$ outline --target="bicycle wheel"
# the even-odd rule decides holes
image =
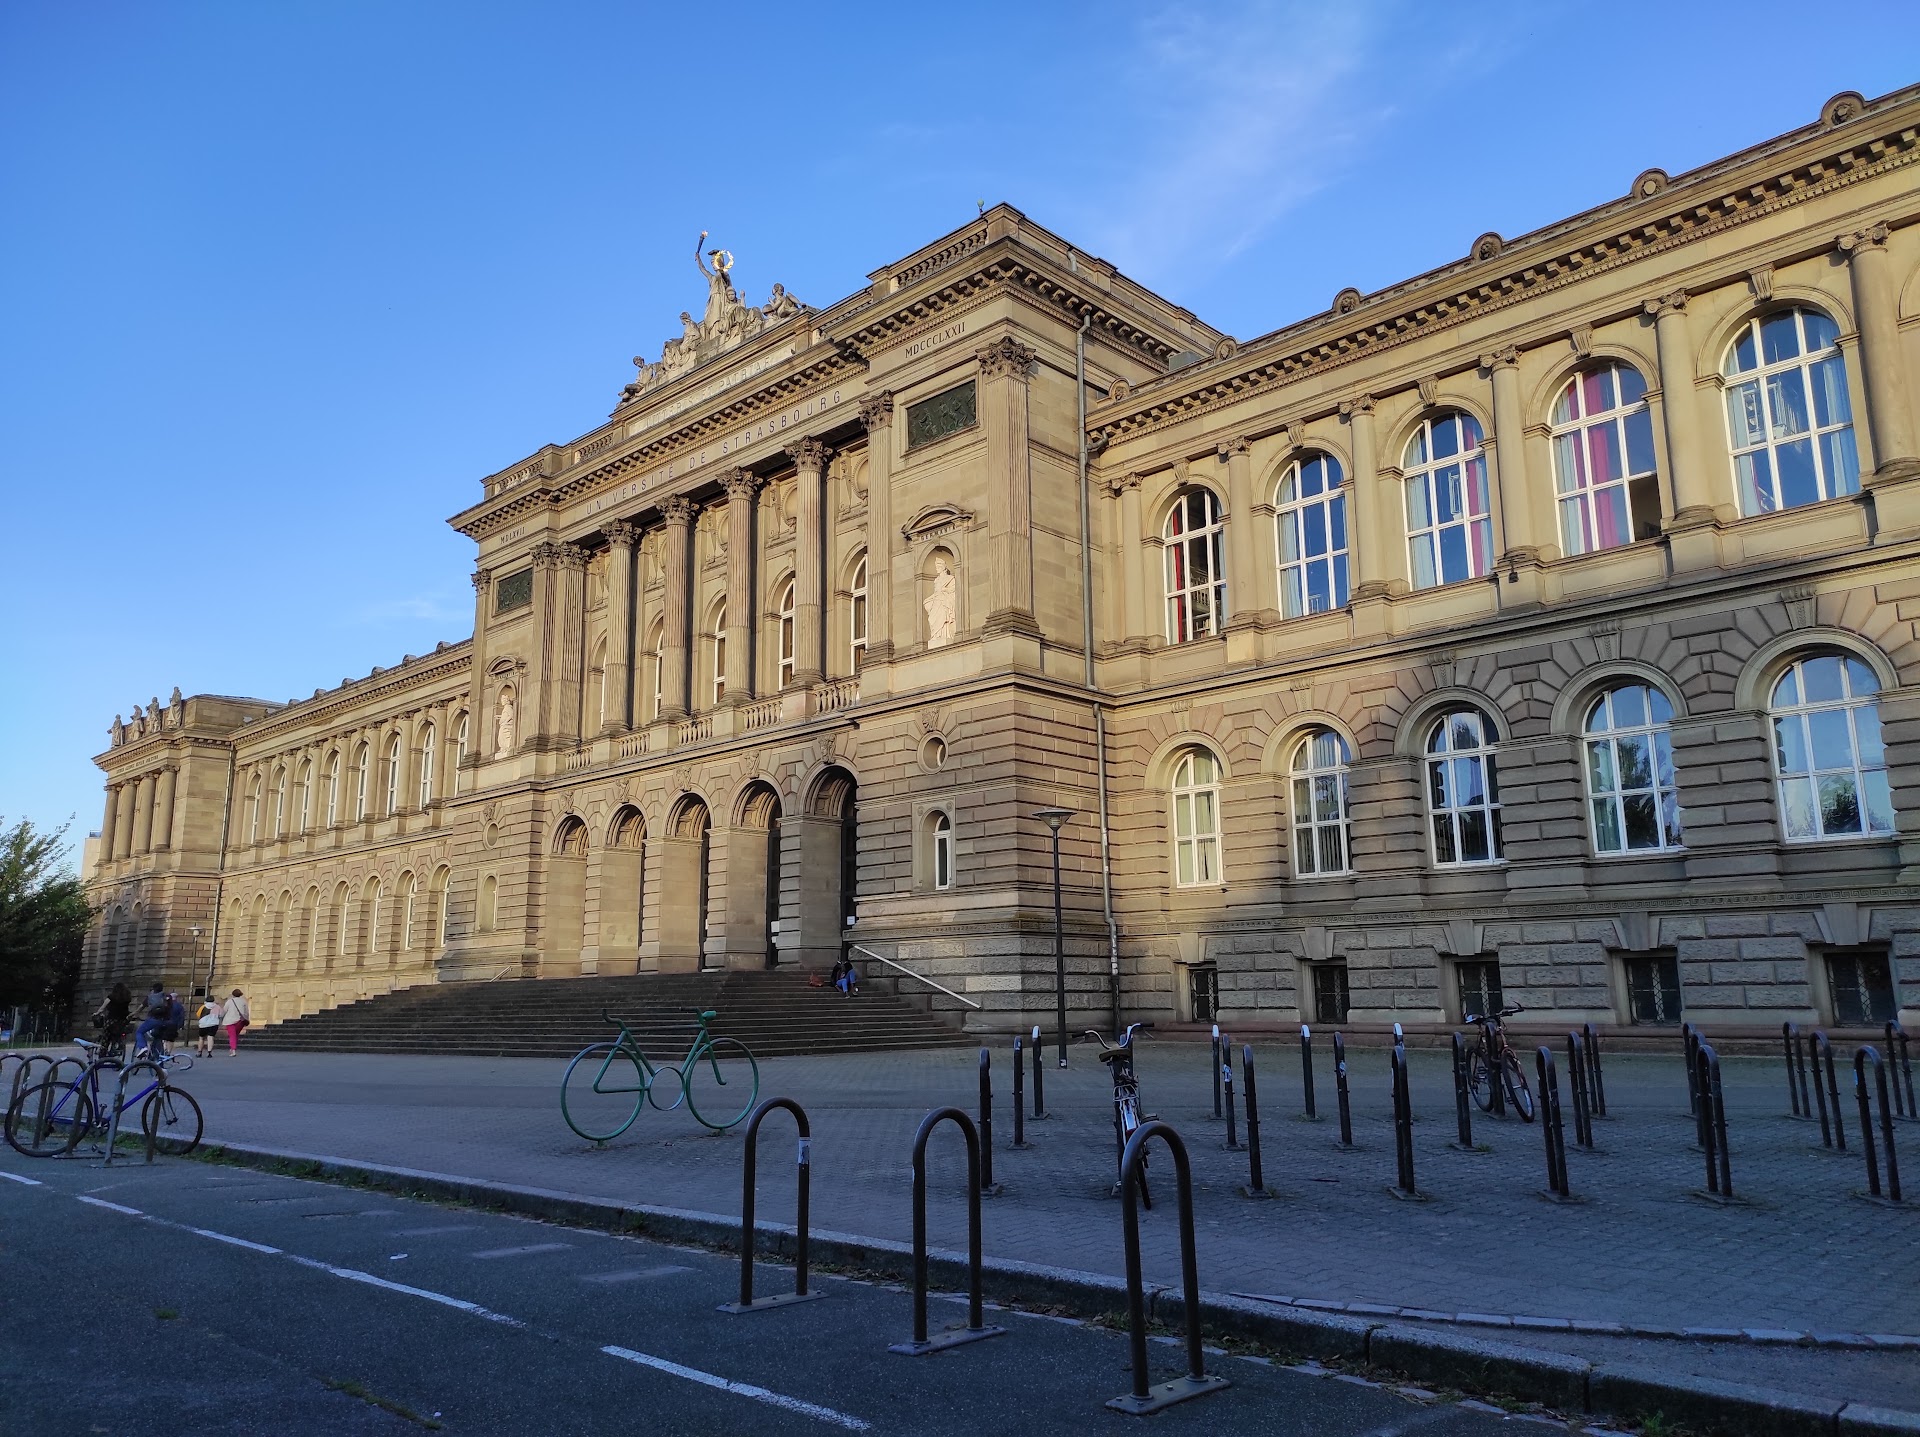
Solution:
[[[1494,1091],[1486,1055],[1483,1049],[1474,1049],[1469,1064],[1469,1092],[1482,1112],[1492,1112]]]
[[[148,1139],[163,1138],[176,1140],[184,1144],[180,1152],[183,1156],[193,1151],[199,1144],[203,1130],[203,1117],[197,1101],[184,1091],[173,1087],[160,1087],[149,1095],[142,1106],[141,1121],[142,1132]]]
[[[607,1141],[622,1134],[637,1119],[647,1095],[647,1081],[632,1053],[619,1043],[601,1042],[585,1048],[571,1061],[563,1079],[561,1102],[564,1120],[576,1134],[593,1142]]]
[[[1120,1099],[1119,1117],[1122,1134],[1122,1153],[1141,1124],[1136,1098],[1130,1095]],[[1140,1155],[1138,1187],[1142,1209],[1150,1210],[1152,1204],[1146,1175],[1149,1164],[1147,1155],[1144,1149]]]
[[[93,1114],[91,1101],[86,1092],[50,1082],[43,1082],[28,1089],[8,1108],[4,1128],[4,1136],[8,1144],[23,1155],[31,1157],[49,1157],[69,1153],[91,1126]]]
[[[700,1124],[721,1133],[742,1121],[752,1109],[757,1098],[758,1084],[757,1064],[748,1047],[736,1040],[725,1037],[714,1039],[684,1070],[683,1083],[688,1109]]]
[[[1504,1084],[1509,1101],[1526,1122],[1532,1122],[1534,1115],[1534,1100],[1517,1056],[1510,1051],[1504,1055],[1503,1070]]]

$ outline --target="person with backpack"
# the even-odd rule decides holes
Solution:
[[[124,1039],[133,1001],[131,993],[124,982],[116,982],[93,1016],[101,1035],[101,1056],[109,1060],[114,1060]]]
[[[187,1015],[185,1005],[175,993],[168,993],[168,1010],[165,1023],[160,1032],[160,1037],[166,1052],[170,1055],[172,1051],[172,1045],[179,1040],[181,1033],[187,1022]]]
[[[242,1032],[250,1023],[250,1007],[241,989],[236,987],[225,1001],[221,1011],[221,1025],[224,1029],[229,1043],[230,1056],[237,1056],[238,1043]]]
[[[215,999],[208,995],[205,988],[197,988],[194,995],[197,1001],[193,1041],[197,1056],[212,1057],[215,1037],[221,1025],[222,1005]]]
[[[171,996],[165,993],[157,981],[146,997],[143,1018],[135,1030],[134,1057],[158,1056],[157,1037],[166,1024],[172,1005]]]

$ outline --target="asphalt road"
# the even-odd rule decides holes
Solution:
[[[891,1355],[886,1346],[911,1335],[909,1294],[838,1277],[816,1277],[827,1299],[738,1317],[715,1310],[737,1290],[737,1263],[716,1254],[182,1160],[104,1167],[98,1159],[32,1161],[0,1154],[0,1435],[30,1437],[76,1434],[421,1434],[807,1434],[1140,1433],[1141,1421],[1102,1406],[1130,1385],[1124,1335],[1051,1317],[995,1311],[1008,1335],[927,1358]],[[1207,1363],[1233,1385],[1150,1419],[1161,1432],[1458,1437],[1568,1429],[1354,1379],[1220,1352]],[[1153,1344],[1156,1382],[1180,1372],[1180,1348]],[[965,1306],[936,1297],[932,1327],[964,1325]],[[791,1290],[790,1271],[760,1267],[760,1292]]]

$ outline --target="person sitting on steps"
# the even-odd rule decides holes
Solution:
[[[832,981],[834,986],[849,998],[857,994],[859,978],[858,971],[849,958],[843,955],[836,963],[832,972]]]

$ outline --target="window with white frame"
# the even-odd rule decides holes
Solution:
[[[1443,713],[1429,728],[1426,748],[1433,856],[1437,866],[1462,866],[1500,861],[1503,857],[1494,744],[1496,736],[1489,720],[1478,710],[1465,706]]]
[[[262,780],[256,776],[250,784],[248,800],[249,810],[249,842],[257,844],[261,840]]]
[[[1601,551],[1659,535],[1661,520],[1651,419],[1643,376],[1628,364],[1604,364],[1571,377],[1552,408],[1550,432],[1562,549],[1569,556]]]
[[[649,718],[657,721],[662,713],[664,678],[664,625],[656,626],[651,652],[651,693]]]
[[[391,817],[397,810],[400,791],[400,778],[403,747],[398,734],[390,737],[386,745],[384,765],[384,797],[383,816]]]
[[[1298,457],[1283,474],[1276,491],[1276,518],[1282,615],[1293,617],[1345,607],[1349,597],[1349,561],[1346,493],[1340,463],[1330,455],[1315,453]]]
[[[793,681],[796,665],[796,582],[790,578],[781,587],[776,605],[777,639],[777,688],[784,689]]]
[[[287,805],[288,777],[283,766],[276,772],[273,796],[272,822],[269,836],[276,838],[284,836]]]
[[[951,818],[943,811],[938,811],[932,817],[929,834],[932,883],[935,890],[944,891],[953,887],[953,838]]]
[[[1219,805],[1219,764],[1211,752],[1200,748],[1189,748],[1180,755],[1172,775],[1171,794],[1173,813],[1175,881],[1179,887],[1217,885],[1221,880]]]
[[[1859,466],[1846,373],[1835,322],[1813,309],[1792,308],[1749,319],[1730,345],[1723,367],[1734,478],[1741,512],[1750,516],[1796,507],[1858,492]]]
[[[1598,696],[1589,708],[1584,725],[1585,764],[1592,838],[1596,852],[1603,854],[1672,851],[1682,846],[1681,821],[1675,784],[1670,725],[1673,714],[1670,702],[1659,689],[1640,684],[1624,684]]]
[[[326,826],[330,829],[338,823],[339,807],[341,758],[337,752],[329,757],[326,774]]]
[[[402,947],[410,951],[415,945],[415,923],[418,893],[418,882],[416,877],[410,874],[407,878],[404,893],[402,936]]]
[[[1181,643],[1221,633],[1225,620],[1226,582],[1224,571],[1224,531],[1218,499],[1209,489],[1194,489],[1174,501],[1163,527],[1168,643]]]
[[[363,742],[357,749],[355,764],[355,802],[354,817],[357,822],[368,817],[370,753],[369,745]]]
[[[863,670],[868,641],[868,561],[864,553],[858,557],[852,572],[849,601],[849,672],[856,675]]]
[[[309,828],[311,815],[311,799],[313,775],[313,765],[310,759],[303,762],[297,782],[295,810],[296,832],[304,834]]]
[[[1295,877],[1309,877],[1345,873],[1350,867],[1347,790],[1349,751],[1342,736],[1322,727],[1308,732],[1294,746],[1289,765],[1292,794]]]
[[[418,808],[423,812],[429,808],[434,798],[434,784],[437,735],[433,724],[429,723],[421,730],[418,793]]]
[[[467,780],[466,766],[469,750],[470,720],[467,712],[461,712],[458,717],[456,729],[456,745],[454,787],[456,793],[463,791]]]
[[[365,901],[368,915],[368,925],[366,937],[366,952],[378,952],[380,948],[380,935],[381,913],[383,895],[380,880],[376,879],[370,880]]]
[[[712,699],[716,706],[723,700],[726,692],[727,644],[727,615],[726,606],[723,602],[715,608],[712,626],[713,637],[711,647],[713,666]]]
[[[1894,817],[1877,701],[1880,684],[1872,669],[1858,658],[1829,654],[1795,660],[1776,682],[1770,702],[1774,758],[1783,826],[1790,841],[1842,839],[1893,833]]]
[[[1471,415],[1450,411],[1422,421],[1408,441],[1403,456],[1406,516],[1412,587],[1427,588],[1487,575],[1494,564],[1488,476],[1481,427]]]

